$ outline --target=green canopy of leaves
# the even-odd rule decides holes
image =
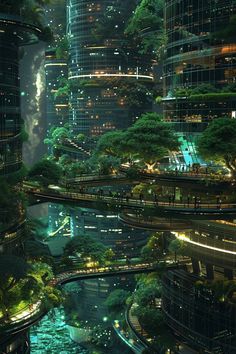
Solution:
[[[98,153],[122,157],[128,156],[139,159],[146,163],[151,164],[156,162],[167,155],[171,151],[177,150],[179,147],[178,139],[168,123],[161,121],[161,117],[154,113],[146,113],[139,118],[133,125],[125,131],[110,132],[103,135],[98,142],[97,149]]]
[[[109,312],[118,312],[122,311],[123,308],[124,310],[126,303],[126,301],[130,294],[128,291],[122,289],[118,289],[109,294],[108,298],[107,298],[105,303],[108,308]]]
[[[135,37],[139,39],[141,49],[138,51],[142,54],[145,54],[155,52],[159,56],[161,55],[162,49],[166,44],[167,40],[166,33],[165,35],[163,22],[164,20],[164,0],[141,0],[135,11],[133,15],[130,19],[126,28],[125,33],[131,37]]]
[[[213,120],[202,134],[198,140],[197,143],[198,150],[201,156],[207,160],[218,162],[223,162],[230,170],[234,176],[236,173],[236,142],[235,138],[236,134],[236,120],[228,118],[220,118]]]
[[[102,244],[96,241],[91,237],[87,235],[80,235],[70,240],[72,241],[68,242],[65,248],[65,253],[70,255],[75,254],[79,255],[81,259],[84,259],[91,258],[92,261],[96,261],[101,262],[104,258],[104,253],[106,249]]]
[[[60,166],[54,162],[46,159],[43,159],[35,164],[30,170],[28,174],[28,177],[43,183],[44,185],[53,184],[57,184],[60,179],[62,175],[62,170]]]

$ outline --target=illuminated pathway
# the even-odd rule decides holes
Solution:
[[[83,279],[100,277],[113,276],[125,274],[133,274],[150,272],[158,270],[158,264],[166,264],[163,262],[155,264],[153,263],[142,263],[130,265],[125,265],[111,266],[95,268],[87,268],[71,270],[60,273],[54,278],[49,282],[49,286],[54,286],[63,285],[67,283],[72,282],[78,279]],[[175,263],[167,265],[167,268],[174,268],[179,267]]]
[[[167,201],[161,201],[157,202],[148,200],[123,197],[116,196],[102,195],[94,193],[85,193],[71,192],[58,187],[58,190],[49,189],[45,190],[38,188],[28,187],[24,190],[35,197],[38,202],[48,201],[52,202],[63,203],[67,202],[74,203],[87,207],[91,207],[97,209],[105,209],[117,211],[128,209],[147,211],[152,215],[157,216],[159,215],[166,216],[174,215],[176,217],[184,217],[199,218],[206,217],[209,219],[220,219],[222,216],[227,217],[227,216],[231,217],[236,215],[236,203],[221,203],[220,205],[210,202],[192,203],[194,202],[184,203],[174,202],[173,204]]]
[[[76,269],[62,272],[57,275],[51,280],[49,281],[48,285],[53,287],[60,286],[73,281],[91,278],[103,277],[107,277],[126,274],[131,274],[146,273],[154,271],[158,271],[160,265],[165,267],[165,262],[161,262],[156,264],[148,263],[142,263],[130,265],[123,265],[111,266],[95,268],[90,268]],[[17,313],[11,315],[9,319],[3,322],[2,323],[0,319],[0,328],[2,333],[13,334],[22,331],[22,330],[31,326],[39,321],[48,311],[48,309],[44,307],[43,300],[38,300],[38,302],[34,304],[29,305]],[[189,261],[188,259],[184,260],[178,264],[172,263],[166,265],[166,269],[176,269],[176,267],[181,267]]]

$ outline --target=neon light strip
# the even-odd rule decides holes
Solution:
[[[132,74],[121,74],[117,73],[119,74],[95,74],[77,75],[69,77],[69,81],[71,79],[79,78],[83,78],[87,77],[89,78],[96,77],[100,78],[98,77],[134,77],[138,79],[139,78],[144,78],[153,80],[155,79],[151,76],[146,75]]]
[[[224,253],[233,254],[231,255],[236,255],[236,252],[227,250],[221,249],[215,247],[202,244],[191,240],[187,237],[183,235],[177,234],[179,233],[174,233],[175,235],[178,239],[194,245],[205,248],[213,250]]]
[[[65,63],[48,63],[44,65],[46,66],[44,67],[51,66],[67,66],[67,64]]]

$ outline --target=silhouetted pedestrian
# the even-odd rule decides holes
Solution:
[[[172,195],[172,203],[174,206],[175,200],[175,195]]]

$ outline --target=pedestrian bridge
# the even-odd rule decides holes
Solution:
[[[211,201],[205,201],[201,203],[198,201],[178,202],[167,200],[169,201],[153,201],[141,198],[131,198],[128,196],[122,197],[118,195],[108,195],[97,193],[88,193],[68,191],[59,187],[57,190],[53,189],[42,189],[33,187],[29,188],[28,187],[24,190],[34,198],[32,204],[35,204],[44,202],[67,203],[71,203],[88,208],[118,212],[129,210],[134,210],[144,215],[169,217],[172,216],[176,218],[207,219],[221,219],[236,217],[236,203],[214,203]]]

